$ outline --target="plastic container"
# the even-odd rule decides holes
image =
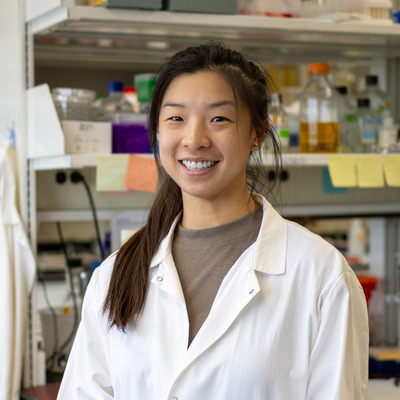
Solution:
[[[359,127],[357,117],[356,111],[352,105],[347,92],[347,87],[343,86],[335,87],[340,96],[339,113],[340,125],[340,129],[341,135],[340,140],[341,144],[340,151],[345,153],[350,152],[358,152],[362,151]]]
[[[132,113],[133,111],[131,104],[124,98],[123,93],[123,82],[113,82],[115,81],[109,83],[109,93],[102,103],[99,109],[99,119],[105,121],[113,121],[115,115],[123,113]]]
[[[156,80],[155,79],[155,74],[151,73],[145,73],[143,74],[138,74],[134,76],[134,85],[137,91],[137,99],[140,104],[140,112],[144,113],[148,112],[149,105]]]
[[[306,18],[317,18],[337,20],[358,19],[362,19],[365,12],[364,8],[366,0],[326,0],[322,1],[310,0],[301,0],[301,17]]]
[[[393,4],[392,0],[364,0],[363,19],[368,20],[379,22],[385,22],[390,23],[392,22],[391,15]]]
[[[360,129],[360,133],[363,152],[371,152],[373,148],[377,145],[378,137],[378,126],[376,122],[377,120],[375,113],[371,110],[370,105],[370,100],[367,98],[358,98],[358,107],[357,116]]]
[[[287,152],[289,148],[289,131],[286,114],[282,106],[282,98],[281,94],[277,93],[271,93],[269,100],[270,107],[269,112],[270,117],[280,141],[282,151]]]
[[[378,131],[378,140],[379,150],[385,153],[390,151],[396,145],[397,141],[397,127],[394,125],[393,120],[388,110],[384,110],[382,114],[382,125],[379,126]]]
[[[147,114],[130,114],[115,114],[113,119],[112,144],[112,153],[151,153],[148,132]]]
[[[299,144],[301,153],[334,153],[339,152],[340,148],[339,104],[340,100],[339,95],[336,90],[327,79],[329,71],[329,65],[326,63],[311,63],[309,67],[310,80],[305,87],[300,97],[300,121]]]
[[[357,275],[358,279],[360,283],[363,288],[367,303],[367,305],[369,305],[369,301],[371,297],[372,293],[375,289],[378,282],[378,278],[371,276],[365,276]]]
[[[353,218],[352,217],[348,234],[348,243],[347,256],[352,258],[353,262],[357,261],[358,264],[363,264],[365,261],[367,253],[367,237],[365,229],[362,220],[359,218]]]
[[[137,91],[135,87],[133,86],[128,86],[123,88],[123,95],[124,99],[130,103],[133,111],[135,113],[139,113],[140,111],[140,105],[137,98]]]
[[[75,88],[56,88],[52,90],[52,97],[60,120],[66,120],[87,121],[91,119],[91,105],[97,93],[91,90]]]

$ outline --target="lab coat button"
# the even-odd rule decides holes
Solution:
[[[163,277],[162,276],[158,276],[157,279],[160,283],[161,282],[163,281]]]

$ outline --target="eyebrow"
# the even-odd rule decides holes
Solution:
[[[211,103],[207,105],[207,109],[211,109],[216,108],[227,105],[230,105],[234,106],[234,104],[232,101],[228,100],[222,100],[217,102]],[[163,108],[168,107],[181,108],[183,109],[187,107],[184,104],[171,102],[167,102],[161,107]]]

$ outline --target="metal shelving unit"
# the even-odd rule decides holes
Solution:
[[[34,170],[39,171],[47,170],[64,169],[92,167],[95,168],[97,165],[97,160],[100,155],[84,154],[67,154],[65,155],[35,158],[31,160]],[[329,154],[325,153],[313,154],[287,153],[282,154],[282,165],[285,167],[300,167],[311,166],[320,167],[328,165],[328,159],[331,158],[346,156],[358,157],[375,157],[373,158],[385,157],[385,155],[379,154],[353,153],[341,153]],[[268,156],[263,153],[262,158],[263,162],[266,166],[270,165],[274,161]],[[113,154],[111,155],[105,155],[111,157],[128,157],[128,154]],[[152,154],[141,154],[141,156],[152,157]],[[400,154],[395,156],[400,158]]]
[[[249,54],[253,54],[262,60],[306,61],[318,55],[320,60],[368,59],[375,57],[400,57],[400,25],[359,22],[336,22],[327,20],[274,18],[259,16],[178,13],[164,11],[147,11],[112,9],[101,7],[76,7],[59,7],[46,14],[36,17],[29,22],[30,32],[36,38],[35,55],[36,60],[54,59],[88,61],[98,60],[104,62],[134,62],[147,61],[160,62],[167,56],[185,46],[211,40],[221,40],[229,43]]]

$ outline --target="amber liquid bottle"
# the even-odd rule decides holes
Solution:
[[[318,122],[314,123],[306,122],[300,122],[300,129],[299,144],[301,153],[334,153],[340,151],[340,130],[339,123],[335,122]]]
[[[339,106],[340,98],[333,85],[332,86],[326,77],[329,72],[329,65],[325,63],[313,63],[309,65],[310,80],[304,89],[300,98],[300,121],[299,144],[301,153],[335,153],[340,151],[340,135],[339,112]]]

